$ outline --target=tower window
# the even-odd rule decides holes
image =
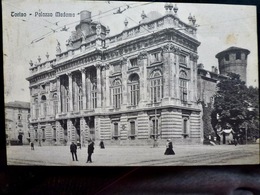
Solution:
[[[241,54],[242,53],[238,52],[236,54],[236,60],[241,60]]]
[[[225,56],[225,60],[228,61],[229,61],[229,55],[227,53]]]

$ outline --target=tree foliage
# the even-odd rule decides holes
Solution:
[[[232,129],[236,132],[238,132],[241,125],[245,122],[249,123],[257,129],[257,125],[252,125],[252,120],[259,120],[259,102],[258,98],[259,96],[257,88],[247,87],[244,82],[240,80],[240,75],[234,73],[230,73],[227,79],[220,81],[217,85],[217,92],[214,99],[214,108],[211,114],[212,121],[211,121],[213,128],[217,125],[219,125],[223,128],[225,128],[227,124],[231,125]]]

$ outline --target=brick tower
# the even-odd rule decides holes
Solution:
[[[235,73],[240,75],[241,80],[245,81],[246,83],[247,79],[247,56],[250,52],[249,50],[241,48],[235,47],[231,47],[227,49],[223,51],[222,51],[216,55],[216,57],[218,60],[220,74],[225,75],[226,75],[230,72]]]

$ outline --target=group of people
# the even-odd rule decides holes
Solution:
[[[88,142],[88,155],[86,163],[92,163],[92,155],[94,152],[94,142],[90,139]],[[75,161],[75,160],[78,161],[77,154],[77,147],[78,143],[77,146],[73,141],[70,146],[70,151],[72,155],[72,160]],[[100,148],[103,149],[105,148],[104,143],[101,139],[100,146]],[[81,150],[81,146],[79,146],[80,148]]]

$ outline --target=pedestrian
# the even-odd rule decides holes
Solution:
[[[105,148],[103,140],[101,140],[100,143],[101,144],[99,144],[101,149],[105,149]]]
[[[167,155],[175,155],[175,152],[173,151],[173,147],[172,143],[170,139],[167,139],[166,148],[166,150],[164,154]]]
[[[34,150],[34,143],[32,142],[30,143],[31,149],[32,150]]]
[[[91,158],[92,154],[94,151],[94,143],[90,138],[88,145],[88,156],[86,164],[87,163],[89,162],[92,163],[92,159]]]
[[[78,161],[77,156],[77,148],[76,143],[75,145],[73,141],[70,146],[70,153],[71,151],[73,162],[74,160],[74,155],[77,162]]]

